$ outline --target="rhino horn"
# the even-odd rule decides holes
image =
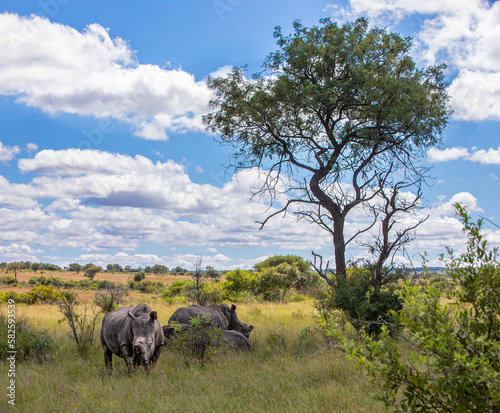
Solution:
[[[133,320],[137,319],[136,318],[129,310],[128,313],[128,317],[132,319]]]

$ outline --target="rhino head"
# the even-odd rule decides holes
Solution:
[[[230,314],[230,320],[229,329],[234,330],[241,333],[242,334],[248,339],[252,330],[254,329],[254,325],[249,325],[239,320],[239,319],[236,314],[236,305],[233,304],[231,307]]]
[[[136,317],[129,310],[128,316],[131,320],[131,329],[133,337],[132,343],[134,354],[133,358],[134,360],[134,364],[141,364],[145,366],[148,366],[153,356],[155,349],[155,342],[156,338],[155,333],[156,329],[155,326],[155,322],[157,319],[157,311],[152,311],[148,317],[147,315]]]

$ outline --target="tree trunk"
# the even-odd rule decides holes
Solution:
[[[336,275],[345,278],[346,276],[346,266],[345,251],[344,230],[344,226],[345,222],[343,216],[341,215],[334,218],[334,225],[333,223],[334,230],[333,241],[335,253],[335,259]]]

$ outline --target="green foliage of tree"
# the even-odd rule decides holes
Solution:
[[[68,270],[71,271],[78,273],[83,270],[83,268],[80,264],[76,263],[72,263],[68,265]]]
[[[223,283],[223,287],[229,299],[233,300],[237,300],[239,296],[249,293],[254,293],[258,285],[259,278],[257,273],[250,273],[249,271],[238,269],[230,271],[226,274],[225,280]]]
[[[263,268],[260,274],[260,280],[258,288],[258,293],[262,295],[267,300],[284,302],[288,291],[300,280],[300,273],[297,267],[284,262],[275,266]]]
[[[118,264],[108,264],[106,267],[107,271],[112,272],[122,272],[125,270]]]
[[[453,287],[444,297],[440,290],[430,285],[423,285],[421,290],[406,284],[402,291],[403,308],[400,313],[395,315],[395,322],[404,329],[401,343],[389,335],[390,326],[385,326],[379,340],[365,334],[363,344],[359,345],[342,337],[341,332],[330,325],[328,331],[340,341],[348,353],[366,367],[371,375],[381,383],[383,393],[379,397],[389,406],[396,406],[399,411],[424,412],[464,412],[491,413],[500,411],[500,293],[500,266],[497,247],[491,250],[481,230],[482,220],[473,222],[463,207],[455,205],[468,238],[467,251],[457,256],[449,249],[447,257],[442,256]],[[411,353],[404,358],[402,345],[411,346]],[[322,317],[323,326],[328,325]]]
[[[35,273],[41,268],[41,265],[38,263],[32,263],[31,268]]]
[[[98,272],[102,270],[102,268],[98,266],[92,265],[88,266],[87,265],[84,271],[85,271],[85,276],[89,278],[90,280],[94,280],[93,279]]]
[[[168,269],[166,266],[157,264],[152,267],[152,271],[155,275],[164,274],[168,273]]]
[[[394,182],[420,182],[424,172],[418,162],[425,157],[426,148],[437,143],[448,119],[446,87],[442,66],[418,70],[410,55],[411,40],[378,28],[370,28],[365,18],[340,26],[324,18],[319,27],[306,28],[296,21],[293,35],[285,36],[279,27],[274,31],[279,49],[269,55],[264,64],[264,71],[247,80],[242,68],[235,68],[226,78],[208,78],[208,85],[217,96],[211,103],[212,112],[203,118],[208,130],[219,135],[221,141],[235,148],[235,166],[239,168],[263,167],[268,173],[260,192],[276,200],[283,192],[288,198],[286,206],[263,221],[262,226],[273,216],[289,209],[300,217],[316,224],[331,234],[334,246],[336,271],[345,276],[346,268],[344,228],[347,215],[357,207],[370,203],[383,187],[392,187]],[[346,192],[344,184],[349,184],[351,189]]]
[[[265,299],[284,302],[287,292],[292,288],[297,289],[309,285],[314,282],[314,277],[311,268],[310,262],[306,261],[301,257],[293,255],[275,255],[255,265],[254,268],[260,272],[259,282],[257,292],[262,295]]]
[[[13,273],[14,274],[14,278],[16,283],[18,282],[17,278],[17,274],[23,269],[25,268],[25,265],[23,263],[19,262],[12,262],[8,264],[7,269],[6,271],[9,272],[9,271]]]
[[[209,278],[215,279],[219,279],[221,276],[220,272],[215,269],[215,268],[211,266],[207,266],[205,270],[205,275]]]
[[[145,279],[145,273],[141,271],[140,271],[135,274],[133,280],[137,282],[138,282]]]

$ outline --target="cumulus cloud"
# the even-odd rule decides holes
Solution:
[[[446,162],[460,159],[475,162],[485,165],[500,165],[500,147],[497,149],[490,148],[486,150],[484,149],[473,148],[470,150],[463,147],[454,147],[450,148],[446,148],[442,150],[435,148],[428,149],[428,160],[431,162]]]
[[[8,161],[13,159],[19,152],[20,154],[20,150],[19,146],[11,146],[3,145],[0,141],[0,162]]]
[[[65,25],[50,22],[47,18],[32,15],[28,17],[6,13],[0,14],[0,49],[3,57],[0,62],[0,94],[15,96],[18,102],[39,108],[48,113],[62,112],[104,118],[113,118],[131,125],[135,135],[148,139],[166,139],[168,132],[196,131],[203,129],[201,115],[206,112],[211,93],[203,81],[197,81],[194,76],[180,69],[168,69],[148,64],[139,64],[129,45],[119,37],[111,38],[108,30],[98,24],[89,24],[82,33]]]
[[[284,248],[295,247],[308,248],[328,241],[328,237],[315,227],[303,222],[297,224],[293,215],[271,221],[261,232],[256,221],[261,221],[277,208],[264,201],[251,200],[252,190],[262,185],[262,176],[257,169],[242,171],[220,186],[193,183],[184,167],[170,160],[155,163],[143,156],[130,156],[94,150],[42,150],[32,158],[19,159],[18,165],[21,172],[35,174],[30,183],[17,186],[4,179],[3,183],[6,193],[16,191],[24,197],[26,208],[30,199],[39,215],[36,223],[26,224],[16,209],[8,209],[14,226],[20,228],[35,228],[29,239],[43,246],[62,246],[95,252],[110,248],[118,248],[125,251],[135,250],[143,241],[166,246],[180,245],[215,252],[221,247],[279,246]],[[46,206],[38,205],[39,198],[43,202]]]
[[[346,20],[351,20],[357,17],[366,16],[374,23],[384,26],[393,26],[408,17],[416,17],[423,20],[420,31],[415,35],[415,54],[426,65],[446,62],[454,78],[449,88],[451,110],[453,108],[455,118],[463,120],[474,121],[489,119],[500,119],[500,54],[497,46],[500,35],[500,2],[490,2],[483,0],[349,0],[348,6],[330,5],[334,16]]]
[[[237,260],[228,258],[224,248],[267,248],[271,250],[302,251],[308,256],[311,250],[319,251],[332,244],[330,236],[316,225],[301,221],[297,222],[293,212],[270,219],[262,231],[256,222],[279,210],[284,203],[280,196],[272,206],[266,199],[251,199],[252,191],[262,184],[263,174],[256,169],[241,171],[225,183],[217,186],[192,182],[184,167],[170,160],[154,162],[142,156],[130,156],[99,151],[69,149],[40,151],[32,158],[19,159],[18,165],[23,172],[35,175],[30,182],[23,184],[10,183],[6,178],[0,177],[0,194],[10,194],[0,199],[0,245],[24,245],[51,248],[62,248],[84,251],[69,261],[104,263],[115,262],[136,267],[159,263],[169,267],[180,265],[188,269],[198,255],[203,253],[203,264],[221,268],[250,267],[260,259]],[[466,191],[441,200],[438,205],[419,211],[416,216],[398,216],[398,225],[411,225],[430,213],[430,218],[418,228],[416,241],[410,247],[412,251],[443,250],[447,246],[455,248],[463,244],[461,226],[455,215],[453,204],[459,202],[474,213],[483,213],[476,198]],[[353,210],[346,223],[346,239],[365,227],[371,218],[362,208]],[[172,255],[143,252],[148,244],[182,251]],[[66,266],[65,260],[54,257],[53,261]],[[414,195],[409,192],[404,196],[412,200]]]

